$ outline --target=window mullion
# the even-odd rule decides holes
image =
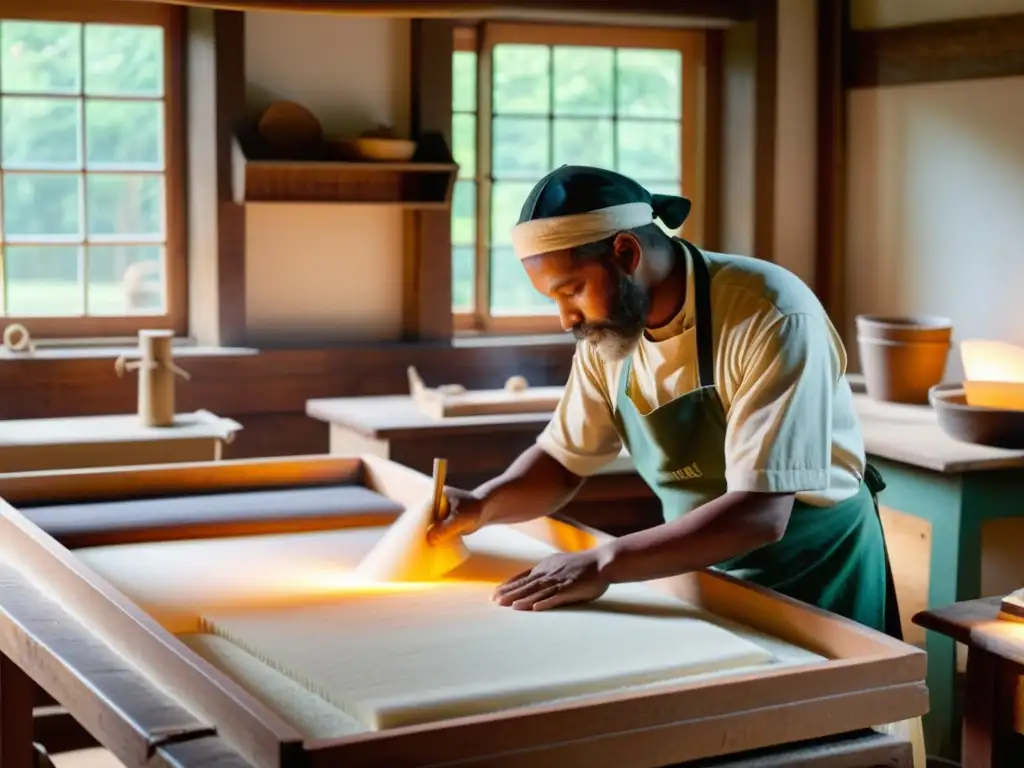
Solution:
[[[619,131],[620,129],[618,107],[618,89],[619,69],[620,65],[619,58],[621,49],[617,48],[613,50],[611,81],[612,115],[611,113],[612,129],[612,170],[619,171]]]
[[[547,163],[549,170],[554,170],[555,114],[555,86],[554,82],[555,66],[555,46],[548,46],[548,89],[549,93],[548,110],[548,122],[547,126],[548,132],[548,159]]]
[[[87,173],[87,113],[85,95],[87,65],[86,36],[86,24],[82,23],[80,27],[79,52],[79,75],[80,121],[79,144],[81,167],[79,205],[79,214],[81,241],[78,263],[79,277],[81,281],[82,315],[89,315],[88,259],[89,259],[87,207],[88,182]]]
[[[485,35],[480,34],[477,58],[478,65],[477,78],[477,221],[475,285],[475,311],[479,325],[485,328],[490,324],[491,306],[490,252],[491,248],[491,217],[493,186],[492,161],[493,85],[493,68],[492,47],[483,42]]]

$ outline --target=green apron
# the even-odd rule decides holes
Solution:
[[[875,495],[885,486],[876,470],[869,465],[858,493],[833,507],[815,507],[795,500],[785,535],[778,541],[716,565],[718,569],[902,639],[898,609]],[[699,387],[651,411],[647,416],[640,413],[628,395],[633,361],[628,358],[621,372],[616,401],[616,427],[640,474],[661,500],[667,523],[726,493],[725,460],[726,415],[714,383],[714,367],[709,270],[701,254],[692,247]]]

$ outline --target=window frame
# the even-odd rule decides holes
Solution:
[[[491,126],[494,115],[492,105],[492,49],[499,44],[535,44],[553,46],[572,45],[601,47],[679,50],[684,62],[682,69],[680,175],[684,194],[694,201],[697,214],[690,217],[680,230],[680,235],[699,244],[705,232],[706,206],[700,204],[705,192],[706,164],[701,161],[706,140],[707,87],[706,33],[702,30],[634,27],[576,26],[521,22],[486,22],[471,26],[456,26],[453,39],[453,51],[473,51],[476,55],[476,159],[474,176],[459,178],[474,182],[476,231],[474,269],[474,307],[468,312],[453,311],[453,330],[460,334],[544,334],[563,331],[558,315],[493,316],[490,310],[490,206],[493,177],[491,173]]]
[[[171,4],[103,0],[12,0],[0,12],[0,19],[6,20],[160,26],[164,31],[164,127],[164,195],[165,241],[164,286],[167,311],[162,314],[115,316],[97,316],[81,315],[62,317],[0,315],[0,333],[12,324],[23,324],[34,338],[79,340],[124,337],[132,336],[142,329],[162,329],[174,331],[176,336],[187,335],[187,238],[185,176],[185,144],[186,117],[184,88],[185,28],[183,9]],[[0,259],[0,280],[3,276],[3,259]]]

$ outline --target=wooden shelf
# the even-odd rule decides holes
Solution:
[[[359,204],[394,205],[409,209],[428,210],[449,209],[458,166],[455,162],[412,161],[399,163],[366,161],[362,162],[323,160],[287,160],[255,158],[247,155],[241,141],[236,136],[233,146],[233,198],[236,203],[310,203],[348,205]]]

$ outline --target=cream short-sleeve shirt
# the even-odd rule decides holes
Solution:
[[[726,481],[729,490],[795,493],[799,500],[815,506],[830,506],[856,494],[865,470],[865,450],[846,373],[847,359],[843,344],[816,296],[797,276],[776,265],[752,258],[703,252],[711,277],[712,324],[715,353],[715,382],[728,420],[725,444]],[[616,395],[624,362],[607,362],[586,342],[578,342],[566,388],[551,421],[537,440],[540,447],[573,473],[585,477],[598,471],[619,456],[622,446],[615,424]],[[642,414],[698,387],[692,268],[689,269],[685,307],[667,326],[647,333],[635,352],[628,396]]]

